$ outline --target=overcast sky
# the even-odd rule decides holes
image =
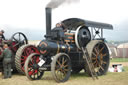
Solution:
[[[55,26],[56,23],[68,18],[75,17],[93,21],[103,22],[112,24],[114,26],[114,30],[107,31],[106,29],[104,32],[104,37],[108,40],[116,40],[120,41],[124,40],[128,40],[128,23],[128,4],[127,6],[128,1],[126,0],[80,0],[80,2],[78,3],[68,4],[64,4],[57,8],[53,10],[52,11],[52,26]],[[24,32],[27,36],[30,39],[39,40],[43,39],[43,37],[45,33],[45,8],[47,4],[50,0],[0,0],[0,28],[2,28],[6,31],[5,35],[8,39],[14,33],[18,31]]]

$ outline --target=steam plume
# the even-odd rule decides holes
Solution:
[[[73,3],[80,2],[80,0],[51,0],[47,5],[46,7],[50,8],[54,8],[52,9],[57,8],[62,4],[67,3],[68,4]]]

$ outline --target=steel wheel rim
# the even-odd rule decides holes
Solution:
[[[64,53],[60,53],[55,56],[54,57],[51,68],[52,72],[52,74],[54,78],[57,82],[64,82],[68,80],[70,76],[71,72],[71,63],[70,59],[68,55]]]
[[[95,72],[96,71],[98,75],[101,75],[105,73],[108,67],[109,61],[109,52],[106,45],[103,43],[99,43],[95,45],[94,48],[92,52],[92,55],[91,59],[92,57],[92,62],[95,68]]]
[[[63,56],[61,58],[60,56],[57,60],[55,70],[56,77],[60,80],[63,80],[65,78],[67,73],[69,69],[69,64],[68,66],[69,62],[68,64],[69,59],[68,61],[67,57]],[[61,61],[61,59],[62,59],[62,60]]]

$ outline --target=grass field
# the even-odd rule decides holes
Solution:
[[[113,62],[128,62],[128,58],[114,58],[110,61]]]
[[[28,80],[26,76],[21,75],[17,74],[14,74],[11,79],[2,79],[2,77],[1,79],[2,75],[0,75],[0,85],[128,85],[128,66],[126,66],[124,67],[125,71],[120,73],[112,73],[108,72],[107,75],[100,76],[99,79],[94,81],[93,79],[92,81],[92,78],[87,76],[87,74],[83,72],[83,71],[78,74],[72,75],[71,76],[69,80],[67,82],[63,83],[56,83],[52,77],[51,74],[51,72],[45,72],[43,78],[41,80],[33,81]]]

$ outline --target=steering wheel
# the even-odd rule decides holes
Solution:
[[[18,33],[13,34],[10,40],[10,45],[11,49],[15,52],[19,49],[18,48],[25,44],[28,44],[28,40],[26,36],[21,32],[16,32]]]

